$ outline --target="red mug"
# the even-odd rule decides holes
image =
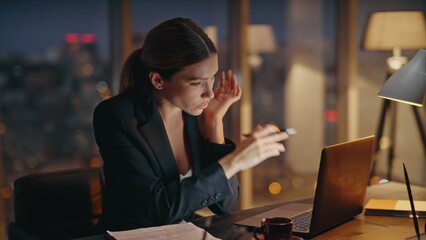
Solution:
[[[262,233],[264,237],[264,240],[290,240],[292,237],[292,229],[294,221],[292,219],[283,217],[273,217],[271,218],[266,218],[262,219],[260,228],[255,228],[254,232],[253,233],[254,238],[259,240],[258,236],[257,235],[258,232]]]

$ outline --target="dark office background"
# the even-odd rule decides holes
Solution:
[[[13,180],[28,173],[101,165],[101,160],[95,143],[91,124],[93,109],[102,100],[116,94],[112,86],[111,45],[109,10],[109,0],[81,0],[65,1],[43,0],[38,1],[24,0],[1,0],[0,6],[0,194],[4,207],[0,206],[0,228],[13,220]],[[328,115],[310,120],[320,122],[323,127],[320,143],[307,136],[306,146],[293,150],[293,154],[319,150],[311,145],[310,140],[319,146],[335,143],[338,120],[336,110],[338,93],[336,74],[336,64],[338,16],[338,0],[250,0],[250,24],[270,24],[274,30],[277,47],[274,53],[262,53],[263,65],[252,69],[254,123],[275,123],[283,126],[287,118],[285,110],[286,98],[283,93],[287,84],[283,77],[290,72],[290,61],[295,54],[310,48],[319,49],[320,73],[324,81],[324,101],[320,104]],[[131,5],[131,25],[134,47],[140,47],[147,31],[160,22],[177,16],[193,18],[201,27],[216,26],[218,30],[218,44],[221,71],[229,67],[229,42],[230,0],[183,0],[179,1],[165,0],[132,0]],[[301,169],[293,160],[280,157],[263,164],[254,169],[256,180],[253,185],[254,205],[304,197],[312,195],[314,189],[316,168]],[[358,37],[360,42],[367,17],[371,11],[394,10],[426,10],[426,0],[380,0],[376,1],[358,0]],[[358,74],[376,91],[385,78],[385,59],[390,56],[390,52],[369,52],[359,49]],[[372,104],[378,110],[361,119],[359,135],[374,134],[380,102],[375,99]],[[296,5],[304,10],[299,14],[290,12],[290,7]],[[278,183],[282,191],[271,190],[271,183]],[[405,51],[405,55],[412,57],[416,51]],[[425,184],[425,178],[419,177],[416,183]],[[0,240],[4,234],[4,229],[0,229]],[[312,3],[321,9],[312,9]],[[316,17],[308,16],[313,11]],[[300,22],[298,18],[307,18]]]

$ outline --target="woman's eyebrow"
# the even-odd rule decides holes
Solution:
[[[187,81],[204,80],[207,80],[209,78],[195,77],[189,77],[188,79],[187,77]]]
[[[193,76],[189,76],[185,79],[187,79],[187,81],[202,80],[208,80],[212,77]],[[218,71],[212,76],[215,77],[218,75]]]

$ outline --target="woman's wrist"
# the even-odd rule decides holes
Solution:
[[[222,167],[224,171],[227,178],[229,179],[240,171],[237,165],[233,155],[232,154],[228,154],[223,158],[218,161],[218,162]]]
[[[203,120],[205,127],[206,138],[210,141],[215,143],[222,144],[225,142],[223,130],[223,122],[221,117],[214,116],[204,115]]]
[[[202,116],[203,116],[204,121],[207,123],[213,123],[222,122],[224,117],[219,114],[213,113],[214,112],[205,111]]]

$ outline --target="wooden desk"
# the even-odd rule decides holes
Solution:
[[[412,219],[400,217],[368,216],[360,214],[353,219],[318,236],[312,239],[318,240],[322,239],[357,240],[369,240],[373,239],[378,240],[400,240],[415,235]],[[251,216],[277,207],[286,203],[281,203],[267,206],[244,210],[236,211],[228,215],[220,216],[202,217],[191,222],[198,226],[204,228],[214,236],[226,240],[247,240],[252,239],[251,229],[235,225],[233,223]],[[394,199],[408,200],[405,184],[401,183],[391,182],[378,185],[370,186],[367,191],[366,201],[371,198]],[[413,196],[415,200],[426,200],[426,188],[416,186],[412,186]],[[110,239],[106,236],[92,236],[84,238],[80,238],[77,240],[103,240]],[[419,219],[420,233],[424,232],[425,219]],[[296,202],[312,202],[312,199],[307,199]]]
[[[398,217],[368,216],[361,214],[353,219],[314,238],[315,240],[324,239],[337,239],[366,240],[377,239],[390,240],[394,239],[398,240],[415,235],[412,219],[408,218]],[[225,216],[215,216],[197,219],[192,222],[200,227],[205,228],[213,235],[219,238],[227,240],[238,240],[251,239],[251,234],[250,229],[234,225],[233,223],[248,217],[277,207],[284,204],[276,204],[268,206],[261,207],[245,210],[237,211]],[[366,201],[371,198],[394,199],[408,199],[406,188],[404,183],[391,182],[378,185],[370,186],[367,191]],[[414,200],[426,200],[426,188],[416,186],[412,186]],[[420,229],[420,233],[424,232],[425,219],[419,219]],[[311,202],[312,200],[303,200],[297,202]]]

